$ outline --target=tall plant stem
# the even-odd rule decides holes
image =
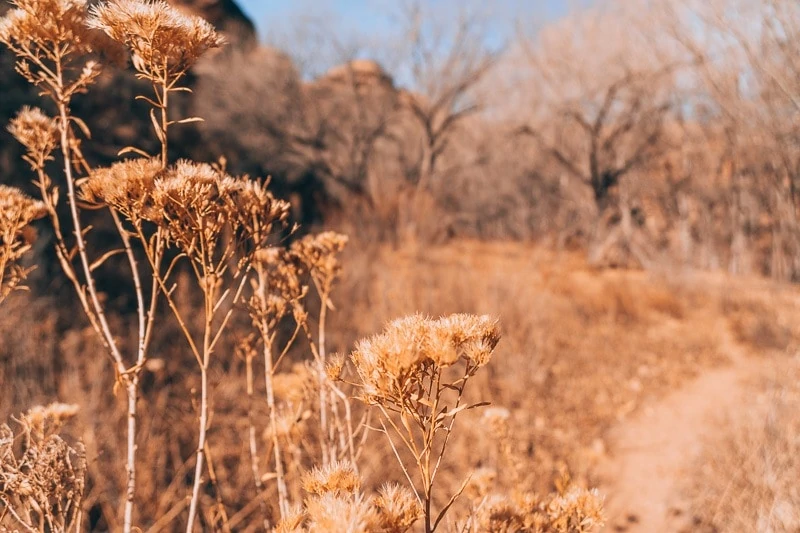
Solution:
[[[102,341],[112,357],[118,377],[125,385],[129,413],[127,431],[126,480],[126,497],[123,532],[130,533],[132,527],[133,495],[135,491],[135,461],[136,407],[138,380],[129,376],[115,339],[111,331],[103,308],[99,300],[87,253],[84,232],[79,216],[75,188],[75,180],[72,170],[72,157],[70,133],[70,116],[68,108],[68,98],[64,97],[65,89],[61,59],[57,57],[56,64],[56,100],[59,116],[58,128],[60,135],[60,146],[63,159],[63,166],[67,187],[68,203],[79,257],[91,303],[91,309],[96,318],[96,322],[101,334]]]
[[[272,338],[269,333],[267,324],[262,322],[260,327],[263,340],[265,367],[265,381],[267,400],[270,416],[270,428],[273,446],[276,476],[276,481],[279,499],[279,508],[282,518],[286,517],[290,512],[290,508],[283,464],[281,449],[279,439],[277,433],[277,412],[275,402],[273,382],[274,373],[274,369],[272,349]]]
[[[197,509],[204,462],[204,451],[206,443],[208,424],[208,370],[212,346],[212,334],[214,307],[211,288],[204,288],[204,304],[205,318],[203,342],[202,364],[200,365],[201,377],[201,398],[199,420],[199,433],[193,486],[186,532],[191,533],[193,530]]]

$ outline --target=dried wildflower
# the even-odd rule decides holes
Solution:
[[[345,357],[341,354],[336,354],[332,357],[331,357],[326,366],[326,374],[328,378],[332,381],[336,381],[340,380],[346,361]]]
[[[303,489],[310,494],[318,495],[322,495],[330,493],[353,494],[357,492],[361,485],[361,480],[352,465],[348,462],[340,461],[336,461],[325,467],[319,468],[315,468],[303,477]]]
[[[55,121],[43,113],[41,109],[24,106],[15,118],[10,121],[9,132],[28,150],[29,163],[36,168],[43,165],[45,161],[51,159],[51,154],[57,145],[57,126]]]
[[[439,320],[436,326],[449,334],[451,341],[459,352],[478,366],[482,366],[488,363],[500,337],[497,320],[486,315],[480,316],[465,314],[454,314]]]
[[[100,73],[99,65],[93,60],[85,61],[85,56],[92,51],[94,38],[86,26],[87,0],[12,0],[12,5],[16,8],[9,11],[0,21],[0,40],[19,57],[15,69],[31,84],[41,88],[60,106],[69,102],[71,96],[86,89]]]
[[[382,333],[359,342],[351,355],[364,395],[362,400],[378,407],[382,416],[382,429],[395,448],[387,424],[413,458],[419,469],[422,487],[414,491],[423,495],[425,528],[429,532],[451,507],[444,507],[438,516],[432,514],[431,506],[435,477],[444,452],[444,447],[436,449],[435,442],[439,434],[451,432],[458,413],[481,404],[469,405],[461,403],[466,383],[490,358],[499,340],[497,321],[489,317],[469,315],[454,315],[436,320],[416,315],[390,322]],[[410,468],[399,455],[395,454],[407,473]]]
[[[29,431],[40,439],[58,432],[66,422],[76,416],[79,410],[78,406],[73,404],[53,403],[46,406],[36,406],[32,408],[20,418]]]
[[[289,207],[287,203],[275,199],[267,192],[242,180],[238,180],[207,164],[182,160],[158,175],[153,182],[152,203],[154,216],[150,219],[166,230],[171,241],[198,263],[210,264],[215,258],[216,244],[224,229],[228,228],[242,241],[252,242],[268,233],[274,224],[285,220]],[[229,255],[232,251],[227,249],[222,252]],[[252,208],[256,204],[260,205],[260,210]],[[246,209],[245,214],[239,209]]]
[[[276,247],[258,248],[253,257],[253,262],[257,275],[251,281],[252,295],[248,303],[251,316],[256,323],[264,319],[272,328],[285,316],[294,310],[298,301],[306,295],[307,287],[300,281],[300,272],[293,258],[285,249]]]
[[[313,235],[309,235],[293,243],[290,249],[291,253],[308,269],[317,280],[321,286],[326,279],[333,279],[339,274],[341,267],[336,255],[342,251],[348,242],[348,236],[328,231]]]
[[[574,487],[569,489],[562,495],[557,495],[546,505],[546,511],[549,521],[550,530],[560,533],[585,533],[603,525],[604,519],[602,500],[596,489],[587,490]]]
[[[492,533],[514,533],[522,530],[524,526],[524,520],[522,511],[510,500],[506,496],[496,494],[487,497],[477,511],[477,530],[481,532]]]
[[[0,185],[0,238],[4,235],[17,235],[21,234],[24,228],[33,221],[44,217],[47,213],[45,205],[41,202],[33,199],[29,197],[16,188],[3,185]]]
[[[386,533],[405,533],[423,516],[423,510],[418,500],[410,490],[397,484],[386,484],[379,490],[379,495],[375,498],[374,503],[378,511],[382,529]]]
[[[92,7],[88,23],[89,27],[101,30],[112,39],[128,47],[131,53],[134,68],[149,79],[167,81],[179,76],[189,68],[208,50],[222,45],[224,40],[207,21],[199,17],[184,14],[163,1],[123,0],[115,0]]]
[[[16,188],[0,185],[0,303],[13,290],[19,288],[31,269],[22,267],[19,263],[24,254],[28,251],[35,236],[35,232],[28,226],[31,222],[46,215],[47,211],[45,205],[41,202],[31,199]]]
[[[273,223],[277,221],[284,221],[288,218],[289,204],[276,199],[268,190],[269,181],[251,180],[243,177],[238,183],[238,187],[232,190],[228,200],[236,217],[236,225],[249,236],[256,245],[261,245],[270,237]]]
[[[89,52],[90,38],[86,23],[87,0],[11,0],[13,7],[0,21],[0,41],[16,52],[20,50],[27,50],[36,57],[51,59],[56,49],[54,45],[62,43],[67,44],[70,50],[80,53]]]
[[[123,160],[109,167],[94,170],[86,181],[82,185],[80,193],[83,200],[90,203],[107,205],[117,210],[136,224],[142,220],[156,221],[159,213],[155,210],[153,196],[155,180],[162,172],[160,160],[148,158]]]
[[[401,396],[431,364],[442,368],[454,364],[463,357],[476,367],[484,365],[489,359],[499,340],[499,333],[496,320],[486,316],[454,315],[433,321],[418,314],[390,322],[383,333],[359,342],[351,356],[366,393],[371,396]]]
[[[304,532],[303,524],[306,518],[306,513],[302,506],[295,506],[290,509],[289,514],[285,515],[275,528],[275,533],[297,533]]]
[[[75,413],[73,407],[58,404],[45,407],[34,408],[20,419],[24,432],[24,448],[19,452],[13,447],[19,440],[7,425],[0,426],[0,507],[13,511],[27,531],[37,531],[46,523],[48,531],[70,531],[77,528],[80,519],[81,501],[84,493],[86,465],[83,446],[70,447],[60,436],[30,426],[30,422],[44,425],[48,421],[63,422]]]
[[[380,521],[377,513],[371,502],[360,495],[351,496],[328,492],[322,495],[309,498],[306,503],[306,508],[308,516],[308,531],[312,533],[328,533],[332,532],[351,533],[370,533],[379,530]]]

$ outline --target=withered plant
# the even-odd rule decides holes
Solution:
[[[23,109],[9,128],[25,148],[42,200],[31,200],[15,190],[0,187],[0,302],[27,274],[18,261],[31,243],[30,221],[48,215],[53,231],[57,257],[89,321],[103,343],[127,402],[126,476],[122,531],[135,530],[137,409],[141,373],[148,363],[148,349],[159,321],[157,302],[164,301],[197,364],[200,386],[197,408],[197,445],[180,473],[171,482],[176,493],[191,483],[190,497],[159,518],[155,528],[169,524],[188,507],[187,533],[199,525],[234,531],[248,511],[227,519],[209,443],[212,401],[209,374],[239,308],[246,307],[254,332],[237,342],[246,367],[248,447],[255,489],[265,531],[273,526],[272,495],[277,493],[278,531],[405,533],[421,521],[426,533],[438,530],[469,482],[442,497],[437,483],[459,413],[486,403],[468,403],[465,394],[467,383],[490,361],[500,337],[496,319],[460,313],[435,320],[416,315],[389,323],[384,332],[359,343],[349,359],[357,377],[349,383],[347,358],[329,355],[326,331],[334,286],[341,273],[340,255],[348,238],[332,231],[297,239],[287,246],[275,236],[286,228],[290,205],[269,193],[268,182],[230,176],[224,165],[169,159],[169,133],[174,125],[202,120],[175,117],[170,104],[177,93],[190,91],[182,84],[188,71],[207,50],[220,46],[224,39],[204,20],[181,13],[163,1],[115,0],[90,6],[88,0],[12,0],[14,8],[0,22],[0,40],[18,56],[17,70],[51,102],[54,118],[37,109]],[[22,456],[9,429],[0,429],[0,501],[17,526],[32,531],[67,531],[80,529],[84,470],[81,451],[70,448],[49,427],[71,410],[54,407],[23,416]],[[100,56],[127,52],[138,78],[151,83],[153,94],[136,96],[150,105],[149,116],[161,150],[155,155],[131,145],[119,152],[134,157],[94,169],[81,151],[90,129],[71,110],[73,96],[87,91],[100,73]],[[108,307],[96,284],[102,266],[116,254],[125,257],[136,299],[137,339],[135,353],[123,353],[119,334],[112,332]],[[363,493],[358,463],[361,450],[370,443],[370,414],[375,414],[409,486],[386,485],[374,496]],[[534,507],[497,496],[474,505],[465,530],[536,530],[529,519]],[[96,251],[88,243],[92,225],[85,223],[87,209],[107,209],[117,231],[118,246]],[[565,516],[583,526],[584,493],[565,493],[547,503],[548,519]],[[267,453],[260,452],[257,438],[255,364],[258,351],[263,355]],[[185,275],[203,302],[197,322],[175,296],[179,275]],[[206,474],[215,490],[220,519],[200,510]],[[350,401],[354,393],[364,402],[356,425]],[[70,221],[62,228],[60,212],[63,190]],[[292,372],[279,371],[293,357]],[[261,473],[262,453],[269,468]],[[556,531],[585,531],[571,526]]]
[[[36,406],[16,420],[21,429],[16,435],[7,424],[0,425],[0,530],[6,531],[2,525],[9,516],[14,526],[28,532],[41,532],[48,531],[60,533],[77,532],[81,530],[81,502],[84,495],[86,463],[82,445],[71,446],[57,434],[62,426],[78,412],[77,406],[56,403],[46,406]]]
[[[75,127],[87,138],[90,132],[84,121],[71,113],[73,96],[87,91],[100,73],[100,65],[92,56],[99,37],[87,28],[88,8],[86,0],[12,0],[13,9],[0,22],[0,39],[17,57],[17,71],[55,105],[58,114],[53,120],[37,109],[24,109],[11,124],[11,132],[27,149],[26,160],[36,174],[42,202],[53,226],[57,257],[64,273],[74,287],[84,312],[103,343],[117,376],[117,383],[126,389],[128,408],[126,469],[127,477],[123,531],[131,531],[135,492],[136,450],[136,422],[139,375],[144,364],[153,323],[156,302],[155,291],[146,302],[135,255],[128,236],[115,210],[109,210],[120,237],[119,246],[92,259],[85,243],[90,229],[81,219],[77,195],[77,182],[81,174],[88,174],[91,170],[81,151],[81,140]],[[135,356],[126,358],[110,326],[104,302],[96,288],[96,272],[108,259],[119,253],[126,255],[136,295],[138,311],[138,344]],[[58,213],[62,183],[65,187],[71,227],[62,229]],[[47,164],[58,147],[61,157],[59,163],[63,176],[54,183]]]
[[[31,269],[20,264],[22,258],[30,249],[36,232],[28,225],[34,220],[46,215],[43,204],[28,197],[16,188],[0,185],[0,302],[1,304],[12,290],[23,288],[21,287]]]
[[[483,405],[462,403],[465,387],[478,370],[489,362],[500,337],[497,321],[491,317],[459,314],[433,320],[417,315],[391,322],[382,333],[361,341],[351,355],[358,377],[363,401],[380,411],[381,431],[385,434],[408,481],[424,510],[425,533],[434,532],[465,487],[466,481],[437,513],[432,507],[436,477],[440,470],[457,416],[462,411]],[[397,447],[404,447],[413,456],[413,465],[406,462]],[[415,469],[417,480],[412,477]]]
[[[352,533],[406,533],[422,516],[422,509],[415,495],[407,488],[394,484],[385,484],[373,498],[365,495],[360,491],[362,482],[353,465],[347,462],[335,461],[327,467],[316,468],[303,477],[303,487],[307,495],[303,506],[295,508],[278,525],[275,531],[281,533],[306,531],[319,533],[338,531]]]
[[[150,202],[156,171],[167,171],[168,127],[174,123],[167,118],[169,93],[186,90],[177,83],[203,52],[222,43],[221,37],[203,19],[183,15],[163,2],[118,1],[96,6],[90,15],[86,0],[12,0],[13,8],[0,23],[0,40],[18,56],[17,71],[54,103],[58,113],[52,120],[39,110],[24,109],[12,123],[10,130],[27,149],[26,159],[36,174],[44,208],[49,215],[54,229],[57,255],[63,270],[74,286],[86,315],[101,338],[113,363],[119,384],[125,387],[128,401],[127,483],[123,530],[131,531],[135,491],[137,398],[140,372],[144,366],[154,321],[159,288],[164,289],[160,273],[165,243],[177,236],[161,224],[152,236],[146,232],[141,221],[148,220],[140,211]],[[90,134],[85,122],[71,113],[72,96],[86,91],[100,73],[100,65],[93,57],[99,52],[116,52],[108,40],[92,29],[102,30],[111,40],[128,46],[139,77],[152,81],[156,99],[144,97],[160,115],[160,120],[151,112],[155,134],[161,144],[161,156],[157,166],[144,162],[121,163],[122,167],[94,171],[83,157],[75,127],[87,138]],[[137,299],[138,341],[135,363],[128,363],[110,327],[103,301],[96,288],[96,271],[108,258],[119,253],[126,254]],[[120,238],[120,248],[108,251],[91,260],[85,239],[90,228],[81,221],[76,185],[80,174],[90,175],[93,186],[82,199],[101,199],[108,207]],[[57,210],[61,190],[53,181],[46,166],[56,148],[61,149],[61,161],[74,242],[62,231]],[[156,274],[147,300],[128,229],[124,227],[120,212],[134,227],[134,235],[142,241],[150,267]],[[136,148],[130,147],[122,151],[144,153]],[[164,204],[170,193],[162,189]],[[78,267],[72,260],[78,256]],[[112,181],[123,177],[120,184]]]
[[[316,386],[319,429],[318,433],[319,453],[312,456],[313,461],[327,466],[346,456],[355,466],[355,434],[349,398],[328,375],[325,341],[326,313],[332,306],[330,298],[334,282],[341,271],[337,256],[347,242],[347,237],[330,231],[315,235],[310,235],[296,241],[287,249],[275,247],[256,252],[251,295],[248,308],[254,327],[258,331],[263,348],[266,397],[270,415],[270,426],[267,431],[273,454],[280,515],[283,519],[291,514],[291,506],[286,484],[283,453],[280,435],[291,431],[292,418],[297,419],[297,413],[287,420],[278,410],[275,397],[275,378],[280,364],[297,339],[300,332],[304,332],[316,365]],[[320,300],[317,336],[315,341],[309,322],[305,299],[309,288],[307,284],[309,279],[316,289]],[[282,347],[275,346],[281,320],[290,315],[295,324],[293,333]],[[251,456],[258,490],[258,471],[255,439],[250,437]],[[248,391],[252,391],[252,369],[248,366]],[[339,404],[344,408],[344,414],[340,415]]]

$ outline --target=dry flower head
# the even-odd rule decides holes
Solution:
[[[0,41],[16,52],[20,50],[28,50],[38,58],[51,59],[55,49],[54,44],[64,43],[68,45],[70,50],[84,53],[88,51],[89,39],[86,23],[87,0],[11,0],[13,7],[0,21]]]
[[[16,188],[0,185],[0,303],[14,289],[20,288],[30,270],[18,264],[25,253],[29,251],[31,244],[35,237],[35,231],[28,225],[34,220],[44,217],[47,213],[45,205],[41,202],[32,199]]]
[[[370,501],[359,494],[354,496],[328,492],[320,496],[312,496],[306,502],[306,508],[308,516],[308,532],[313,533],[328,533],[332,532],[351,533],[372,533],[380,530],[380,521],[377,512]]]
[[[524,517],[523,512],[509,499],[505,495],[494,494],[485,498],[477,511],[477,531],[484,533],[515,533],[524,529]]]
[[[149,158],[127,159],[116,163],[110,167],[95,169],[81,187],[81,196],[83,200],[90,203],[107,205],[117,210],[130,220],[136,223],[142,220],[157,220],[157,214],[154,207],[153,195],[155,179],[162,173],[160,160]]]
[[[112,39],[126,46],[130,50],[134,67],[146,78],[169,83],[188,69],[208,50],[222,45],[224,40],[207,21],[199,17],[185,14],[163,1],[123,0],[115,0],[91,8],[91,16],[88,21],[89,27],[101,30]]]
[[[327,231],[318,234],[308,235],[292,244],[290,251],[315,277],[320,285],[326,280],[331,280],[337,276],[342,268],[336,255],[344,249],[348,241],[348,236],[331,231]]]
[[[285,316],[296,309],[298,301],[303,298],[307,291],[307,286],[302,283],[297,263],[289,252],[283,248],[271,246],[271,247],[257,249],[253,256],[253,262],[257,276],[251,281],[252,295],[249,301],[250,314],[254,320],[259,321],[265,319],[272,328]]]
[[[306,513],[304,508],[298,505],[291,508],[289,513],[285,515],[277,525],[275,529],[275,533],[295,533],[304,532],[303,524],[306,518]]]
[[[9,132],[28,150],[28,161],[35,168],[43,165],[45,161],[51,159],[51,154],[57,145],[57,122],[43,113],[42,109],[25,106],[20,111],[15,118],[10,121]]]
[[[81,513],[81,502],[84,494],[86,466],[84,449],[80,444],[72,447],[53,431],[62,423],[76,413],[74,406],[52,404],[46,407],[35,407],[19,420],[23,427],[25,439],[19,440],[8,425],[0,425],[0,505],[22,519],[21,524],[29,531],[69,531],[77,528]],[[24,443],[21,450],[14,447],[17,442]],[[37,429],[29,424],[35,424],[43,426]],[[44,425],[49,425],[48,431],[44,431]]]
[[[604,521],[604,516],[602,504],[602,499],[596,489],[587,490],[576,487],[571,487],[563,494],[557,495],[547,504],[546,511],[550,524],[551,530],[560,533],[585,533],[603,525]]]
[[[412,492],[407,488],[394,483],[382,485],[378,495],[374,500],[374,504],[378,511],[382,529],[386,533],[406,533],[423,515],[423,510],[421,504]]]
[[[336,461],[325,467],[317,467],[303,477],[303,488],[307,493],[315,495],[322,495],[330,493],[339,494],[355,494],[359,489],[361,485],[361,479],[350,462],[340,461]]]
[[[384,332],[359,342],[351,356],[353,362],[368,397],[398,398],[404,396],[410,387],[432,366],[441,368],[453,365],[460,360],[464,360],[474,369],[487,364],[500,338],[497,320],[488,316],[458,314],[435,320],[419,315],[415,315],[396,320],[388,324]]]

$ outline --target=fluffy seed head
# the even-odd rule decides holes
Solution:
[[[548,503],[546,511],[552,530],[559,531],[589,531],[596,527],[604,525],[604,514],[602,504],[602,499],[596,489],[587,490],[576,487],[572,487],[563,494],[555,497]]]
[[[30,156],[38,162],[42,163],[50,157],[50,155],[57,145],[57,129],[55,121],[43,113],[41,109],[24,106],[10,123],[9,128],[10,133],[26,148]]]
[[[515,533],[522,530],[524,526],[524,517],[522,511],[511,501],[507,497],[500,495],[490,495],[483,503],[478,510],[477,515],[477,520],[479,527],[479,531],[503,533]]]
[[[134,67],[142,74],[153,80],[165,75],[170,78],[181,74],[190,67],[208,50],[222,45],[224,40],[207,21],[199,17],[184,14],[163,1],[127,0],[115,0],[92,7],[88,23],[90,27],[103,31],[112,39],[127,46],[131,53]]]
[[[302,527],[306,517],[305,510],[300,506],[295,506],[290,509],[288,514],[282,518],[282,519],[277,525],[275,529],[275,533],[297,533],[305,531]]]
[[[136,222],[142,219],[147,220],[155,220],[158,216],[154,206],[153,195],[155,180],[162,172],[160,161],[156,159],[141,158],[127,160],[116,163],[110,167],[94,170],[86,182],[82,185],[80,193],[83,200],[92,203],[108,205],[119,211],[130,220]]]
[[[48,213],[44,204],[27,196],[18,189],[14,187],[0,185],[0,238],[4,235],[17,236],[21,234],[24,228],[34,220],[42,218]]]
[[[380,524],[377,512],[369,500],[360,495],[353,496],[331,493],[327,493],[320,496],[311,496],[306,503],[306,507],[309,520],[309,532],[318,533],[340,532],[353,533],[371,533],[380,530]]]
[[[360,341],[351,356],[367,396],[398,396],[430,365],[441,367],[451,366],[462,358],[475,367],[484,365],[488,362],[499,340],[499,331],[496,320],[488,316],[454,315],[435,320],[419,315],[414,315],[390,322],[382,333]]]
[[[29,50],[35,54],[42,54],[46,57],[53,51],[54,45],[67,44],[71,50],[80,53],[88,51],[89,45],[89,37],[86,25],[87,0],[12,0],[13,8],[0,21],[0,40],[15,51],[23,49]]]
[[[341,268],[335,254],[341,253],[348,241],[348,236],[330,231],[306,236],[292,244],[291,251],[311,272],[317,271],[325,275],[336,276]]]
[[[387,533],[405,533],[423,516],[423,510],[418,500],[410,490],[397,484],[386,484],[380,489],[379,494],[374,501],[383,529]]]
[[[329,493],[353,494],[358,491],[361,485],[361,479],[349,462],[337,461],[328,466],[320,468],[315,468],[303,477],[303,489],[310,494],[319,495],[323,495]]]
[[[79,410],[78,405],[58,403],[52,403],[46,406],[36,406],[32,408],[21,417],[22,421],[33,434],[37,435],[40,439],[55,433],[68,421],[77,415]]]

